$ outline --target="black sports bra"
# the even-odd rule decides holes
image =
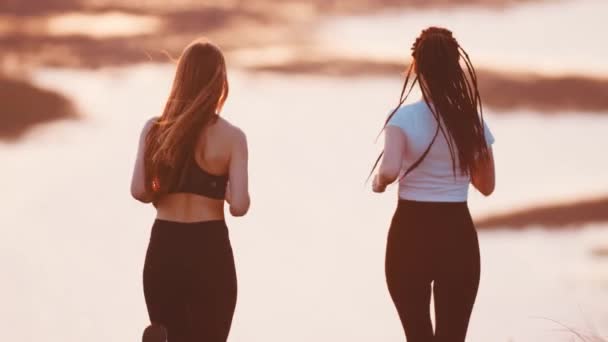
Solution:
[[[220,200],[225,198],[228,179],[228,175],[214,175],[207,172],[199,166],[194,157],[193,157],[186,162],[185,169],[180,180],[175,186],[170,189],[168,193],[190,193],[200,195],[211,198]]]

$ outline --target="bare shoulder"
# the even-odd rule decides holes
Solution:
[[[225,119],[220,117],[217,123],[218,127],[221,131],[223,135],[227,137],[229,141],[233,144],[246,145],[247,140],[246,135],[242,129]]]

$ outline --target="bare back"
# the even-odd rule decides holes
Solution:
[[[156,202],[157,218],[163,220],[181,222],[198,222],[224,219],[224,201],[231,204],[230,212],[235,216],[242,216],[247,212],[249,205],[249,198],[247,182],[247,146],[244,134],[241,130],[222,118],[218,118],[216,122],[206,128],[200,133],[195,150],[194,158],[199,168],[212,175],[228,175],[229,181],[226,191],[226,199],[216,199],[192,193],[172,193],[164,196]],[[138,165],[136,164],[132,185],[132,195],[141,200],[146,197],[139,189],[143,189],[141,172],[138,172]],[[143,129],[142,136],[146,136],[149,124]],[[142,144],[140,143],[140,154],[142,154]],[[235,203],[231,203],[231,198],[235,198]]]

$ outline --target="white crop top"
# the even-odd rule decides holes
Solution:
[[[451,156],[446,138],[439,132],[435,141],[424,160],[404,178],[399,183],[399,198],[408,200],[434,202],[462,202],[467,201],[470,176],[461,174],[458,165],[457,154],[456,157],[456,174],[454,175]],[[437,122],[425,101],[421,100],[415,103],[401,107],[389,121],[387,125],[399,127],[404,133],[406,138],[406,145],[403,160],[402,173],[410,166],[420,158],[432,140],[437,128]],[[484,120],[485,139],[489,146],[494,143],[494,138]]]

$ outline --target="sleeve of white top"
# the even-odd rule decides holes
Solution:
[[[395,126],[400,128],[403,130],[407,129],[406,128],[406,124],[405,120],[407,116],[403,113],[408,109],[405,107],[400,107],[390,119],[387,123],[387,126]]]
[[[484,134],[487,145],[490,146],[495,142],[495,139],[487,124],[487,123],[484,119],[483,125],[484,123]]]

